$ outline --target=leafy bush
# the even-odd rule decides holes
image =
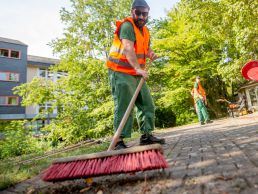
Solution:
[[[88,108],[87,110],[82,110],[84,109],[79,110],[73,109],[70,106],[71,110],[66,109],[66,112],[62,112],[59,116],[48,125],[41,129],[42,130],[47,131],[48,135],[47,138],[50,143],[53,147],[66,145],[93,138],[103,137],[113,132],[113,100],[109,100],[106,102],[101,103],[103,104],[98,103],[99,106],[93,109]]]
[[[1,131],[4,135],[5,136],[3,140],[0,140],[0,157],[1,159],[10,157],[19,156],[24,154],[28,154],[37,152],[42,151],[43,147],[46,147],[44,143],[44,145],[40,145],[40,140],[32,137],[29,131],[24,128],[26,121],[13,121],[9,122],[1,123],[1,126],[5,126],[1,129]]]
[[[161,128],[165,128],[172,127],[176,125],[176,116],[170,107],[157,107],[155,113],[155,126]]]
[[[176,89],[172,91],[167,91],[162,93],[161,97],[157,100],[157,107],[162,107],[161,111],[162,110],[164,110],[163,117],[166,113],[171,112],[170,114],[171,116],[172,118],[172,113],[175,115],[176,119],[176,125],[181,125],[193,122],[195,120],[196,116],[193,109],[192,110],[193,105],[190,93],[187,89],[181,87]],[[170,116],[166,116],[166,117],[170,117]]]

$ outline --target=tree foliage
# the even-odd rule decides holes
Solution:
[[[36,78],[30,83],[20,86],[16,90],[24,98],[23,103],[25,105],[40,104],[49,101],[52,103],[53,108],[57,107],[59,113],[57,119],[53,120],[52,123],[44,128],[49,132],[49,137],[54,146],[60,140],[68,143],[94,137],[99,137],[112,132],[113,108],[113,102],[110,93],[107,74],[107,70],[105,66],[105,60],[112,42],[115,25],[115,20],[122,19],[130,14],[131,0],[121,0],[118,5],[115,0],[71,0],[71,10],[61,9],[61,19],[66,25],[62,38],[58,38],[51,43],[55,52],[61,54],[61,63],[51,68],[51,71],[60,71],[67,72],[68,76],[62,78],[54,82],[50,80],[44,80]]]
[[[217,103],[217,99],[223,97],[228,98],[230,94],[228,88],[232,86],[237,89],[238,84],[245,83],[240,74],[240,69],[247,60],[257,59],[257,10],[256,1],[248,0],[183,0],[169,11],[165,19],[151,21],[150,29],[152,36],[152,47],[160,57],[156,62],[150,65],[150,77],[148,81],[157,107],[157,118],[156,123],[161,127],[169,127],[176,123],[180,125],[198,120],[193,107],[193,101],[190,94],[196,75],[200,75],[202,79],[202,85],[206,89],[209,109],[211,116],[216,117],[223,115],[224,107]],[[87,138],[103,136],[112,132],[113,106],[107,75],[107,70],[104,65],[112,40],[115,27],[115,21],[130,15],[131,0],[122,0],[118,3],[114,0],[71,0],[71,10],[61,9],[61,19],[66,25],[62,38],[58,38],[52,41],[51,45],[56,53],[60,53],[61,63],[51,68],[52,71],[62,71],[67,72],[68,76],[62,78],[55,82],[36,78],[30,83],[19,86],[16,90],[23,98],[23,105],[40,104],[49,101],[59,110],[58,117],[44,129],[49,131],[49,137],[54,145],[61,140],[69,143],[78,141]]]
[[[4,134],[1,140],[0,141],[0,159],[28,154],[36,153],[47,149],[47,146],[42,147],[42,141],[32,137],[32,135],[30,131],[26,130],[24,126],[28,122],[25,120],[23,121],[4,121],[0,122],[0,132],[5,132],[2,134]]]
[[[155,38],[153,42],[155,50],[162,57],[156,66],[152,78],[152,83],[159,93],[159,104],[163,98],[166,104],[172,104],[180,112],[175,112],[180,124],[185,123],[194,118],[190,97],[190,90],[192,89],[195,76],[200,75],[202,79],[202,85],[206,89],[208,100],[208,104],[211,116],[217,117],[222,115],[226,108],[217,103],[216,99],[223,98],[227,98],[231,95],[228,91],[228,87],[239,85],[244,82],[240,73],[240,69],[248,60],[257,58],[257,24],[257,15],[254,14],[256,9],[254,1],[245,1],[223,0],[219,1],[211,0],[202,1],[196,0],[183,0],[169,12],[167,18],[161,21],[157,21],[154,25],[153,33]],[[176,92],[182,88],[189,91],[182,94],[171,95]],[[186,118],[180,115],[186,113]],[[236,92],[237,87],[233,88]],[[165,106],[164,103],[159,105]]]

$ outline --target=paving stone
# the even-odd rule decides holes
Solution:
[[[202,169],[188,169],[187,172],[187,176],[190,177],[198,177],[202,175]]]
[[[0,194],[2,194],[9,193],[7,194],[11,193],[14,194],[18,192],[13,191],[15,190],[11,188],[7,188],[7,189],[0,191]]]
[[[183,179],[186,175],[187,177],[187,170],[179,170],[177,171],[173,171],[172,170],[171,175],[172,178]]]
[[[255,175],[247,175],[246,178],[253,186],[253,187],[257,189],[258,192],[258,174]]]
[[[246,189],[242,191],[240,191],[240,194],[258,194],[258,189],[256,188],[250,188]]]

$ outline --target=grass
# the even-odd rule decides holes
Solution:
[[[16,163],[20,160],[8,159],[0,161],[0,190],[2,190],[14,185],[25,180],[33,177],[38,175],[41,171],[45,169],[50,165],[52,160],[56,158],[64,157],[73,156],[84,154],[86,154],[103,151],[103,150],[107,149],[109,143],[105,142],[104,143],[96,145],[92,145],[88,147],[79,147],[78,149],[55,155],[48,158],[41,159],[28,164],[18,164]]]
[[[99,152],[107,150],[108,147],[110,142],[104,142],[101,144],[97,144],[86,147],[80,147],[77,149],[65,152],[66,153],[60,153],[40,160],[34,161],[28,164],[17,164],[18,162],[22,160],[31,158],[35,156],[39,156],[38,152],[34,155],[24,155],[20,157],[16,157],[3,160],[0,161],[0,191],[5,189],[18,183],[26,180],[38,175],[39,174],[50,165],[53,159],[58,158],[86,154]],[[131,138],[130,138],[125,142],[131,141],[139,137],[139,133],[133,133]],[[41,155],[43,156],[43,152]]]

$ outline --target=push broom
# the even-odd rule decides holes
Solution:
[[[147,145],[143,146],[137,146],[120,150],[113,150],[115,146],[119,139],[122,130],[131,112],[134,105],[136,99],[144,83],[144,79],[142,77],[136,90],[124,115],[107,151],[96,153],[71,157],[57,159],[53,161],[51,166],[47,169],[43,175],[42,180],[52,182],[74,179],[94,177],[98,176],[133,172],[150,170],[154,169],[167,168],[168,164],[165,159],[163,155],[162,147],[158,144]]]

